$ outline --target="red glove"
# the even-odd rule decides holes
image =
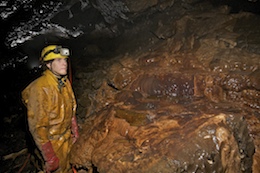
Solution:
[[[50,141],[42,145],[42,154],[46,163],[45,163],[46,165],[46,169],[47,173],[52,172],[50,171],[54,171],[59,168],[59,160],[55,153],[54,152],[51,142]]]
[[[79,137],[78,128],[78,126],[76,116],[73,116],[72,119],[72,123],[71,127],[72,135],[73,145]]]

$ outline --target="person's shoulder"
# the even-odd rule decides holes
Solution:
[[[47,84],[46,80],[46,76],[43,75],[39,77],[32,82],[31,85],[36,86],[43,86]]]
[[[38,88],[42,88],[45,86],[43,85],[47,85],[42,81],[44,81],[44,77],[42,76],[41,76],[37,78],[30,83],[29,84],[22,92],[23,97],[27,97],[29,96],[25,96],[29,94],[30,96],[30,93],[34,93],[40,89]]]
[[[31,88],[47,88],[51,87],[52,83],[51,85],[52,82],[48,81],[51,80],[45,75],[43,75],[39,77],[30,83],[29,86]]]

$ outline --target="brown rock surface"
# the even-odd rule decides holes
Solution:
[[[80,169],[85,169],[91,172],[93,164],[100,173],[117,172],[136,172],[141,173],[166,172],[224,172],[228,173],[251,172],[258,173],[260,161],[260,109],[259,73],[260,55],[248,49],[244,49],[237,44],[241,37],[241,32],[235,24],[246,18],[251,18],[248,14],[227,15],[225,10],[209,12],[202,15],[188,14],[174,21],[177,25],[169,25],[172,29],[160,30],[160,24],[153,34],[157,34],[157,41],[153,38],[149,39],[149,44],[138,45],[138,51],[130,51],[107,61],[95,62],[89,66],[96,66],[98,72],[82,72],[78,77],[82,82],[78,88],[85,88],[85,92],[77,97],[84,102],[87,110],[86,121],[82,125],[81,136],[72,150],[72,162]],[[133,48],[126,49],[126,45],[118,46],[118,50],[133,50]],[[126,41],[132,37],[129,30],[125,36]],[[172,34],[165,34],[168,30]],[[99,73],[99,79],[95,78]]]
[[[184,172],[251,172],[252,158],[254,151],[254,147],[252,139],[249,136],[246,123],[242,117],[238,114],[221,113],[217,114],[209,114],[201,113],[205,106],[199,103],[186,108],[180,105],[166,103],[162,101],[160,104],[151,102],[138,105],[130,110],[121,106],[110,107],[94,116],[92,121],[89,121],[84,127],[82,136],[80,140],[75,146],[73,154],[77,156],[73,160],[74,164],[84,166],[91,168],[91,163],[97,167],[99,172]],[[147,107],[155,104],[158,108],[147,111]],[[216,113],[218,111],[211,111]]]

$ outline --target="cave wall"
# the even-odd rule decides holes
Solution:
[[[259,67],[258,36],[258,26],[252,27],[252,23],[259,21],[258,17],[249,13],[229,14],[230,7],[224,6],[216,9],[209,6],[193,7],[194,11],[184,12],[177,15],[174,7],[166,9],[164,13],[156,13],[146,16],[146,23],[141,20],[130,26],[118,38],[113,40],[115,50],[110,54],[97,59],[86,66],[79,60],[77,68],[82,70],[75,72],[76,81],[74,86],[76,90],[79,103],[78,113],[81,120],[82,137],[73,149],[74,154],[72,161],[75,165],[91,170],[93,165],[97,167],[99,172],[127,172],[154,172],[159,171],[172,172],[190,171],[223,172],[258,172],[259,158],[259,76]],[[203,139],[211,139],[212,144],[198,139],[202,134]],[[212,137],[203,132],[204,128],[212,132]],[[218,148],[214,142],[215,138],[223,148]],[[214,159],[208,159],[213,154]],[[212,160],[216,161],[209,166]],[[202,147],[203,152],[199,152]],[[247,32],[250,27],[250,33]]]

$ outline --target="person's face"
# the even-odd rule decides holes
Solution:
[[[59,58],[55,59],[51,62],[47,64],[47,67],[55,74],[60,76],[68,74],[67,73],[67,58]]]

